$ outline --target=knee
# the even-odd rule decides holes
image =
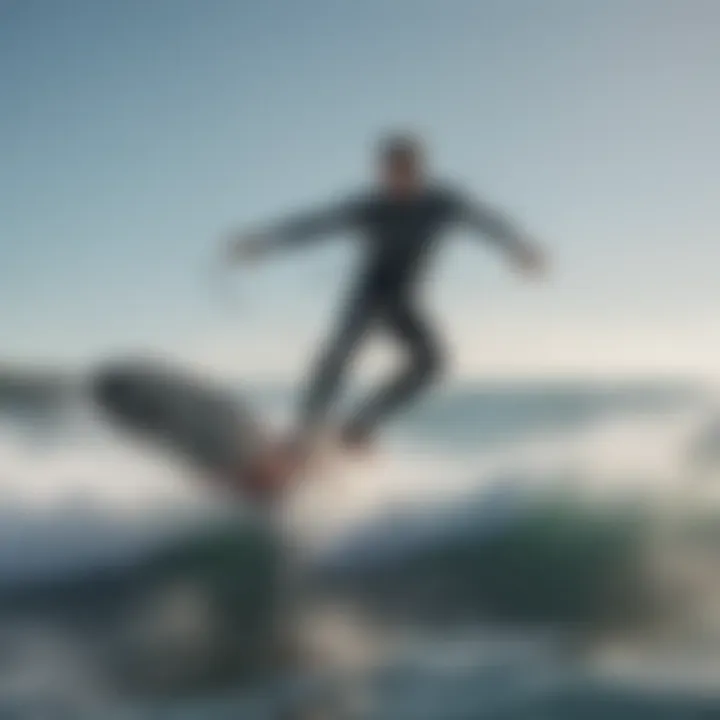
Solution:
[[[316,366],[321,373],[337,371],[345,362],[349,353],[344,346],[336,343],[327,343],[321,350],[315,361]]]
[[[413,374],[422,382],[432,382],[438,379],[444,374],[446,366],[446,360],[444,354],[437,348],[424,347],[422,350],[415,352],[413,356],[412,367]]]

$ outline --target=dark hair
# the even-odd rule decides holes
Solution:
[[[384,163],[406,162],[417,163],[422,159],[423,153],[423,147],[421,141],[415,136],[409,133],[394,133],[386,136],[379,142],[379,157]]]

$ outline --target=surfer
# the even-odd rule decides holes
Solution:
[[[483,203],[466,198],[462,192],[430,179],[422,142],[409,134],[396,134],[381,140],[377,156],[378,180],[376,188],[321,210],[294,217],[257,231],[232,236],[228,256],[234,262],[250,262],[328,234],[355,230],[365,243],[365,258],[334,333],[321,353],[307,387],[300,413],[298,447],[308,447],[326,422],[328,411],[339,391],[351,357],[372,328],[380,327],[395,337],[408,351],[408,363],[400,372],[356,410],[340,428],[340,441],[345,448],[366,447],[383,421],[410,402],[439,377],[444,366],[444,357],[435,332],[419,307],[420,279],[430,261],[444,229],[459,222],[484,236],[502,250],[516,267],[530,275],[540,274],[544,267],[543,253],[529,237],[501,213]]]

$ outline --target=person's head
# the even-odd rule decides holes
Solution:
[[[381,184],[391,193],[397,195],[406,195],[411,194],[422,187],[425,179],[424,154],[421,142],[411,134],[397,133],[388,136],[382,139],[379,145],[378,156],[378,167]]]

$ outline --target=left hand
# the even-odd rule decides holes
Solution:
[[[514,261],[517,268],[526,275],[533,278],[541,278],[546,275],[548,262],[546,255],[540,247],[532,244],[523,244],[514,252]]]

